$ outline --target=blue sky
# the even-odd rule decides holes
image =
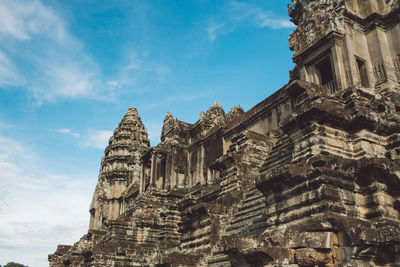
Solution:
[[[0,0],[0,264],[15,261],[35,267],[47,266],[47,254],[54,252],[57,244],[71,244],[87,231],[89,219],[88,209],[97,179],[100,162],[108,139],[129,107],[137,107],[154,146],[158,143],[162,122],[167,110],[181,120],[192,123],[198,119],[200,111],[205,111],[216,101],[222,102],[225,111],[238,104],[247,110],[283,86],[288,80],[288,72],[293,66],[287,40],[290,32],[294,29],[288,18],[286,5],[290,0],[218,1],[204,0],[144,1],[53,0]]]

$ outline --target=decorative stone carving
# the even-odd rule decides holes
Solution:
[[[352,75],[351,70],[346,70],[346,81],[347,87],[353,87],[354,85]]]
[[[200,121],[204,123],[204,124],[208,126],[205,128],[206,131],[212,127],[221,124],[223,121],[225,114],[224,110],[222,108],[222,104],[219,102],[215,102],[213,106],[208,109],[205,113],[203,112],[200,113]]]
[[[394,71],[395,71],[398,82],[400,83],[400,56],[398,56],[395,60],[394,67]]]
[[[289,5],[289,14],[292,18],[292,22],[298,26],[297,29],[290,34],[289,42],[289,46],[292,51],[294,51],[294,55],[300,54],[301,52],[305,50],[332,31],[340,32],[344,32],[344,25],[341,17],[336,11],[345,5],[343,0],[329,0],[317,1],[313,0],[307,1],[301,1],[293,1],[294,4],[294,8]]]
[[[379,63],[374,65],[373,70],[375,78],[377,84],[380,84],[387,81],[387,79],[385,67],[383,63]]]
[[[167,111],[167,113],[164,119],[161,135],[161,140],[163,140],[167,137],[165,136],[170,133],[170,132],[174,127],[174,119],[170,111]]]
[[[394,75],[391,68],[388,75],[384,66],[391,66],[385,59],[374,66],[363,59],[356,67],[337,59],[355,57],[339,43],[330,58],[337,67],[343,69],[345,77],[337,76],[348,87],[331,94],[328,88],[296,79],[296,68],[303,68],[301,60],[294,69],[291,82],[246,112],[239,106],[234,106],[226,115],[219,102],[200,114],[199,120],[193,124],[180,121],[169,112],[165,116],[160,144],[150,149],[146,131],[135,109],[131,107],[110,139],[101,163],[101,169],[90,210],[91,220],[88,233],[72,246],[58,246],[54,254],[49,255],[50,267],[81,266],[157,266],[161,267],[226,266],[276,266],[289,267],[326,266],[400,266],[400,88],[395,82],[374,87],[355,85],[351,75],[366,64],[373,70],[377,82],[382,82]],[[297,54],[312,45],[311,54],[319,48],[318,40],[333,30],[340,30],[343,1],[327,0],[294,0],[289,12],[298,28],[292,35],[291,44]],[[351,10],[347,10],[348,27],[356,19],[362,28],[381,15],[375,15],[365,20]],[[400,23],[395,10],[381,19],[392,23]],[[320,74],[330,68],[320,62]],[[313,55],[318,66],[318,57],[326,54]],[[349,5],[354,3],[350,0],[344,2]],[[397,74],[400,62],[396,61]],[[363,7],[370,8],[365,1]],[[331,49],[325,44],[324,49]]]

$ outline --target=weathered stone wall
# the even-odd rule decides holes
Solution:
[[[327,86],[333,91],[356,86],[383,88],[389,85],[394,86],[399,82],[396,66],[397,58],[400,53],[398,39],[400,35],[399,28],[400,15],[399,6],[399,1],[369,0],[358,1],[354,0],[328,0],[324,1],[294,1],[294,8],[288,7],[293,22],[299,27],[290,35],[290,47],[294,52],[294,60],[297,65],[292,74],[292,78]],[[321,74],[321,68],[326,69],[323,63],[327,59],[332,77],[326,81]],[[365,68],[365,76],[362,69],[360,73],[360,68]]]
[[[291,36],[290,43],[297,64],[291,75],[292,81],[272,95],[246,112],[238,105],[226,114],[218,102],[206,112],[200,112],[200,118],[195,124],[183,123],[168,112],[164,120],[160,144],[151,148],[143,125],[135,109],[131,108],[120,123],[106,149],[90,211],[92,215],[88,234],[72,246],[59,246],[54,254],[49,255],[50,266],[232,266],[236,267],[271,266],[400,266],[400,137],[399,16],[399,1],[391,0],[326,0],[322,1],[298,0],[288,11],[298,28]],[[331,78],[330,84],[321,82]]]

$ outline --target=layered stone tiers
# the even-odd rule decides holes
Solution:
[[[101,163],[99,178],[90,208],[91,217],[90,222],[90,229],[97,230],[101,230],[105,229],[105,223],[109,220],[115,220],[124,210],[126,205],[122,199],[130,192],[131,194],[138,190],[140,182],[140,158],[143,153],[149,149],[150,143],[144,126],[138,114],[136,108],[130,108],[115,130],[113,135],[110,139]]]
[[[50,266],[147,266],[168,267],[183,266],[244,267],[287,266],[325,266],[329,267],[400,266],[400,78],[398,67],[400,52],[400,4],[398,0],[347,0],[298,1],[289,7],[289,13],[297,27],[290,40],[296,66],[291,73],[291,81],[275,93],[246,112],[238,105],[226,113],[219,102],[201,114],[199,120],[193,124],[180,121],[169,112],[165,115],[160,144],[151,148],[145,129],[135,108],[130,108],[111,138],[102,160],[99,178],[90,208],[91,220],[88,233],[72,246],[59,246],[54,254],[49,255]]]
[[[217,130],[225,140],[223,153],[208,165],[202,165],[204,178],[189,176],[190,167],[185,167],[188,182],[165,189],[164,183],[151,183],[144,190],[131,184],[138,184],[134,179],[119,196],[117,203],[122,206],[116,219],[108,218],[102,221],[102,229],[90,229],[88,234],[72,247],[60,246],[55,254],[50,256],[51,266],[63,266],[69,263],[73,266],[133,266],[262,266],[273,263],[297,266],[359,266],[371,262],[379,265],[398,264],[400,248],[400,164],[398,156],[400,117],[396,108],[400,102],[364,89],[348,89],[334,95],[327,95],[322,87],[295,81],[272,96],[285,102],[289,99],[303,99],[290,107],[291,113],[282,112],[282,118],[279,123],[280,128],[263,134],[248,129],[231,135],[231,129],[247,123],[247,114],[256,110],[243,113],[229,124],[222,121]],[[172,138],[161,143],[163,149],[141,150],[142,169],[140,179],[159,180],[157,176],[165,174],[151,169],[155,162],[147,164],[143,161],[152,159],[146,153],[163,153],[158,159],[168,158],[168,153],[172,153],[169,163],[183,151],[191,151],[190,142],[181,145],[177,153],[176,139]],[[206,131],[203,136],[197,137],[195,145],[208,142],[209,135]],[[270,113],[270,105],[257,106],[256,112]],[[173,130],[179,139],[184,133]],[[106,150],[106,157],[110,155],[110,145]],[[118,138],[114,137],[110,141],[111,146]],[[191,158],[186,156],[187,164],[191,164]],[[175,169],[167,164],[164,169]],[[186,128],[176,124],[181,130]],[[146,173],[154,176],[146,178]]]

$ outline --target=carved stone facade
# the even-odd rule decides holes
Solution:
[[[383,88],[396,85],[399,81],[396,66],[400,51],[399,0],[323,0],[319,1],[311,0],[296,0],[293,7],[289,5],[289,14],[292,18],[292,22],[299,27],[291,35],[289,41],[290,47],[294,54],[294,60],[297,69],[293,73],[291,79],[298,79],[328,87],[332,91],[358,86],[376,88]]]
[[[130,108],[109,140],[109,144],[105,150],[105,154],[101,162],[99,179],[95,190],[90,208],[90,230],[104,230],[109,220],[114,220],[118,218],[120,214],[124,212],[125,204],[122,200],[132,191],[137,191],[140,185],[140,158],[143,153],[149,149],[150,143],[145,129],[137,112],[136,108]]]
[[[150,148],[146,132],[135,108],[130,108],[111,138],[102,161],[99,179],[90,208],[91,219],[88,233],[72,246],[59,246],[54,254],[49,255],[50,266],[245,266],[331,266],[400,266],[400,86],[399,67],[400,45],[400,6],[397,0],[294,0],[288,11],[298,28],[291,34],[290,46],[294,51],[295,68],[291,73],[291,81],[275,93],[246,112],[238,105],[226,113],[218,102],[208,110],[200,113],[200,119],[194,124],[181,122],[168,111],[161,132],[161,143]]]

